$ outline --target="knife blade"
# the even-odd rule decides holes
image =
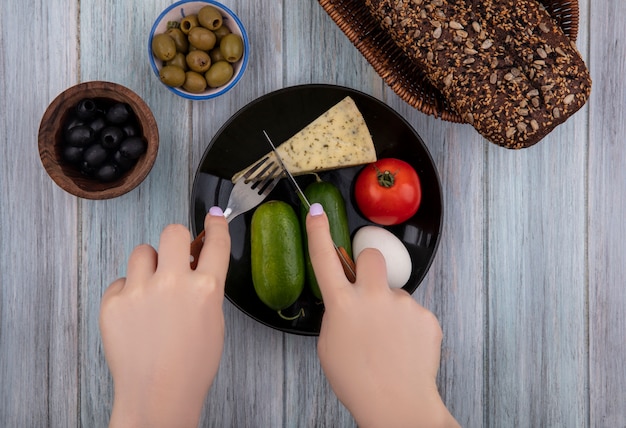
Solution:
[[[294,187],[299,198],[308,210],[311,205],[304,193],[291,173],[286,167],[273,142],[265,130],[263,132],[286,176]],[[354,283],[356,279],[356,269],[354,261],[350,257],[344,247],[338,247],[333,241],[333,245],[342,265],[345,275],[350,282]]]

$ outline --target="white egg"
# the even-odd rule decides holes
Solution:
[[[401,288],[406,284],[410,277],[412,270],[412,262],[408,251],[403,242],[392,233],[382,227],[374,226],[364,226],[355,233],[353,240],[352,247],[354,259],[356,260],[361,252],[366,248],[374,248],[380,251],[384,255],[387,271],[388,284],[392,288]]]

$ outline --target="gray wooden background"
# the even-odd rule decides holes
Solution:
[[[390,91],[314,0],[224,0],[246,23],[253,49],[245,78],[232,92],[213,102],[187,102],[164,89],[149,69],[146,40],[154,19],[171,2],[152,0],[25,0],[0,2],[0,427],[101,427],[107,425],[112,399],[112,384],[103,356],[97,321],[101,294],[110,281],[124,274],[126,260],[133,247],[145,241],[156,246],[161,228],[174,221],[189,224],[188,203],[193,174],[209,140],[233,113],[259,96],[282,87],[306,83],[331,83],[355,88],[379,98],[401,113],[423,137],[441,174],[445,208],[444,234],[435,263],[413,297],[439,316],[444,332],[439,388],[446,403],[463,427],[626,427],[626,143],[626,2],[580,0],[581,19],[578,44],[595,81],[588,105],[534,148],[508,152],[484,140],[469,126],[446,123],[413,110]],[[125,85],[139,94],[151,107],[159,125],[161,145],[157,161],[146,182],[130,193],[109,201],[81,200],[64,192],[48,178],[37,155],[38,123],[48,103],[65,88],[88,80],[109,80]],[[316,359],[316,338],[286,335],[254,322],[225,302],[227,333],[221,368],[206,403],[202,425],[220,427],[353,427],[354,422],[332,393]]]

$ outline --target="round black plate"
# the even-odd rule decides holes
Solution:
[[[233,174],[246,167],[271,150],[261,131],[266,130],[276,145],[288,139],[346,96],[351,96],[362,113],[374,141],[378,158],[393,157],[402,159],[410,163],[418,173],[422,184],[422,201],[418,212],[405,223],[387,228],[404,242],[410,253],[413,265],[412,274],[404,289],[411,293],[416,289],[428,271],[436,252],[440,238],[442,222],[442,198],[439,177],[429,152],[420,137],[405,119],[379,100],[360,92],[339,86],[325,85],[303,85],[282,89],[260,97],[237,112],[216,134],[205,151],[194,180],[191,198],[191,225],[194,236],[202,231],[205,214],[210,207],[216,205],[225,208],[233,185],[230,180]],[[254,209],[230,221],[232,244],[230,266],[226,282],[225,295],[238,308],[257,321],[284,332],[306,335],[319,335],[324,305],[315,299],[307,286],[295,305],[281,312],[285,315],[294,314],[304,308],[304,316],[292,321],[285,320],[259,300],[253,288],[250,269],[250,222]],[[346,201],[350,229],[352,234],[360,227],[371,223],[361,216],[352,197],[352,181],[362,167],[352,167],[320,173],[320,177],[335,184],[341,191]],[[291,185],[282,179],[266,200],[278,199],[291,203],[298,214],[298,200]],[[309,175],[296,178],[302,188],[313,180]]]

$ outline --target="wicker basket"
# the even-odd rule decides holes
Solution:
[[[391,89],[402,99],[410,105],[424,113],[452,122],[463,123],[463,118],[454,111],[438,89],[429,83],[424,73],[417,69],[413,63],[383,30],[364,4],[363,0],[318,0],[323,8]],[[539,0],[571,40],[575,41],[578,33],[579,13],[577,0]]]

